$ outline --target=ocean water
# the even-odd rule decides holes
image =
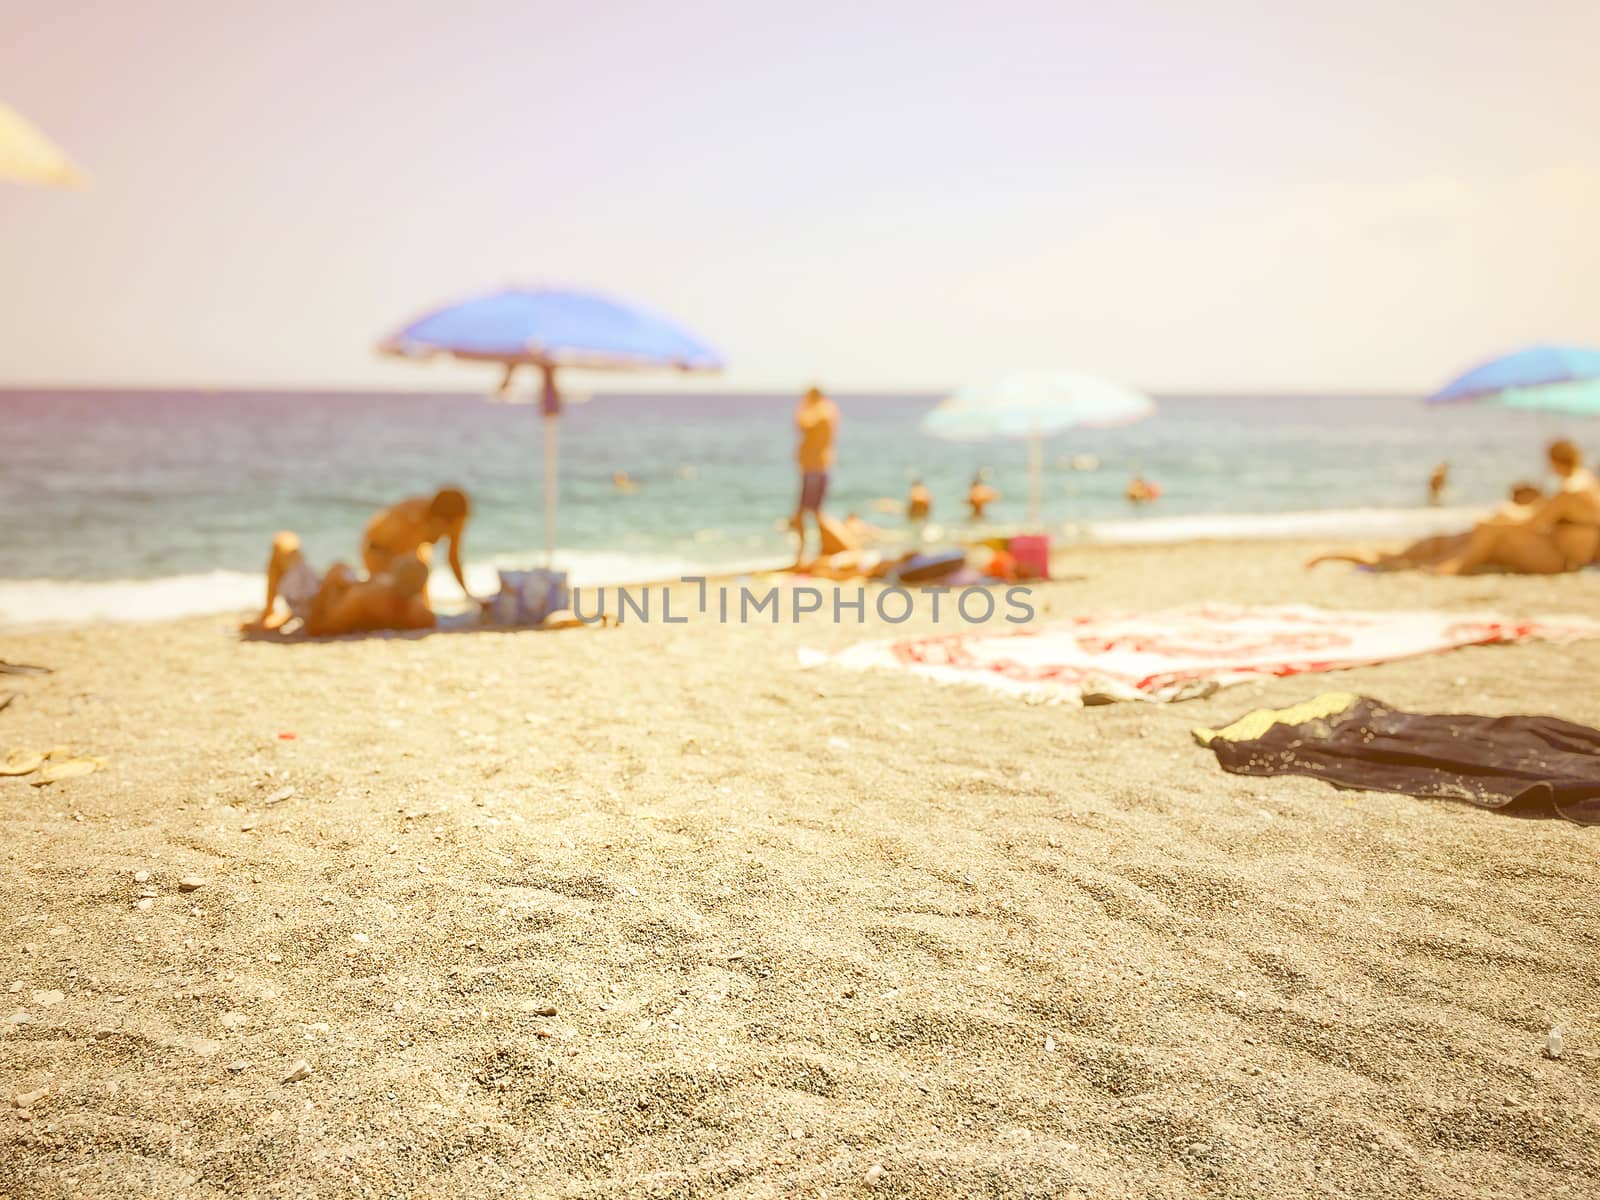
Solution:
[[[465,543],[475,588],[487,588],[495,565],[534,563],[542,547],[541,418],[533,406],[497,404],[479,395],[12,391],[0,391],[1,624],[173,615],[246,606],[257,597],[269,538],[278,528],[298,530],[315,562],[354,558],[364,523],[378,507],[449,482],[466,487],[476,505]],[[1429,409],[1411,397],[1343,396],[1245,397],[1158,397],[1159,415],[1135,426],[1061,434],[1046,442],[1045,517],[1057,537],[1131,541],[1213,536],[1401,537],[1467,520],[1470,509],[1497,501],[1512,478],[1540,478],[1542,442],[1567,430],[1543,417],[1474,406]],[[560,564],[585,583],[667,578],[690,568],[775,561],[793,551],[781,523],[795,505],[793,396],[725,395],[608,395],[567,407],[561,431]],[[973,471],[985,468],[1003,496],[989,514],[993,527],[1019,526],[1027,508],[1026,448],[1022,443],[950,444],[923,437],[916,428],[934,396],[840,396],[841,432],[829,507],[898,529],[900,519],[874,511],[875,499],[900,498],[918,475],[934,490],[936,537],[971,533],[961,500]],[[1453,468],[1448,514],[1424,508],[1426,476],[1441,458]],[[1121,497],[1133,470],[1162,484],[1158,504],[1134,513]],[[637,494],[620,495],[610,481],[619,469],[638,482]],[[1072,470],[1070,459],[1096,457],[1098,469]]]

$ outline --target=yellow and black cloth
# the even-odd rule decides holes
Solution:
[[[1253,711],[1221,730],[1195,729],[1195,738],[1214,752],[1221,766],[1231,773],[1262,776],[1297,774],[1319,778],[1340,787],[1464,801],[1486,809],[1522,816],[1560,816],[1583,825],[1600,825],[1600,730],[1545,716],[1486,716],[1407,713],[1354,693],[1331,693],[1287,709]]]

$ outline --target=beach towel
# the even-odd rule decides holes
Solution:
[[[1502,716],[1409,713],[1352,693],[1332,693],[1284,710],[1256,710],[1221,730],[1195,729],[1194,737],[1213,751],[1223,770],[1254,777],[1293,774],[1319,778],[1341,788],[1463,801],[1481,808],[1523,816],[1560,816],[1582,825],[1600,825],[1600,731],[1550,716]]]
[[[832,655],[803,653],[803,666],[827,662],[844,668],[898,670],[943,682],[975,683],[1039,702],[1078,705],[1124,700],[1168,702],[1209,694],[1219,687],[1248,680],[1352,668],[1475,645],[1600,637],[1600,623],[1579,618],[1521,619],[1495,615],[1428,611],[1333,611],[1304,606],[1258,607],[1206,605],[1154,613],[1087,616],[1049,625],[1018,628],[973,627],[955,633],[863,643]]]

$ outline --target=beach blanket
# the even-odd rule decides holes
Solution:
[[[1548,716],[1502,716],[1409,713],[1351,693],[1330,693],[1288,709],[1253,711],[1221,730],[1195,729],[1194,737],[1214,752],[1221,767],[1231,773],[1256,776],[1293,774],[1315,777],[1342,788],[1462,801],[1489,810],[1530,817],[1560,816],[1582,825],[1600,825],[1600,730]]]
[[[829,663],[845,668],[899,670],[939,681],[974,683],[1039,702],[1079,705],[1125,700],[1168,702],[1209,694],[1219,687],[1248,680],[1352,668],[1475,645],[1600,637],[1600,623],[1580,618],[1521,619],[1495,615],[1430,611],[1333,611],[1304,606],[1260,607],[1205,605],[1156,613],[1085,616],[1049,625],[999,630],[987,625],[954,633],[863,643],[834,654],[803,653],[802,665]]]

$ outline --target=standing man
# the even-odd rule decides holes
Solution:
[[[799,433],[797,459],[801,475],[800,499],[791,525],[799,535],[797,565],[805,561],[805,516],[808,511],[818,528],[819,551],[824,540],[821,511],[828,484],[829,472],[835,461],[835,441],[839,415],[837,406],[813,385],[801,400],[796,413],[796,426]]]

